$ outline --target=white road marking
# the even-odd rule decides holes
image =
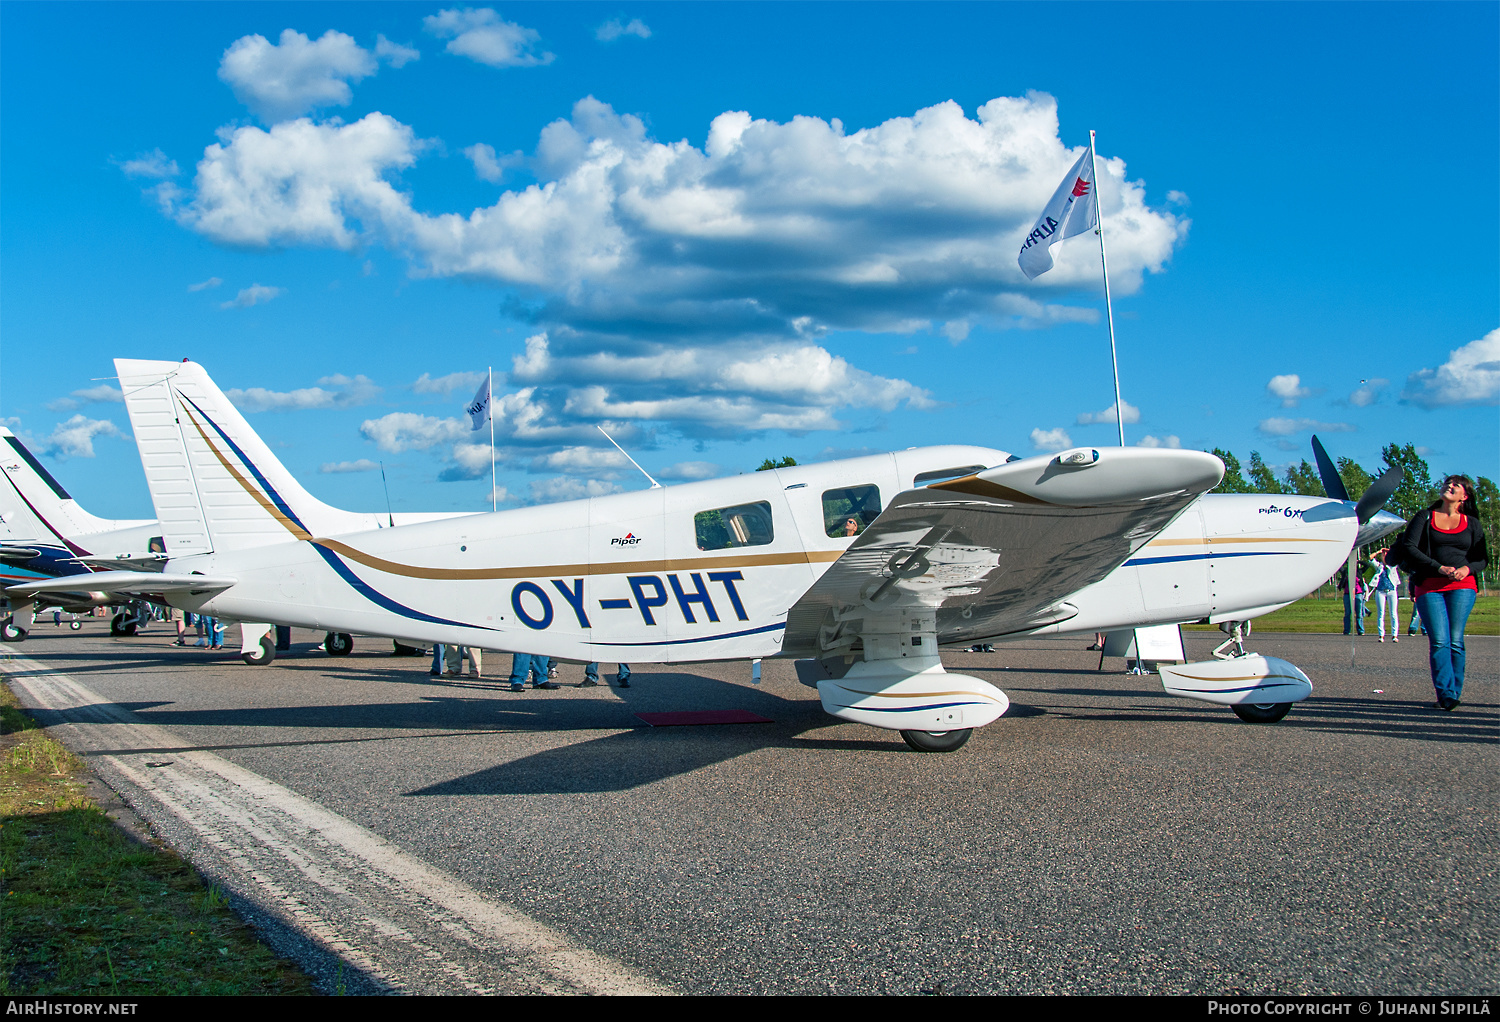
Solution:
[[[136,722],[134,713],[107,701],[78,681],[0,645],[8,657],[2,671],[27,704],[62,714],[68,722],[48,729],[76,752],[88,754],[90,763],[156,831],[175,839],[179,851],[205,873],[218,877],[248,901],[334,953],[394,993],[526,993],[665,994],[673,991],[609,958],[572,943],[564,935],[405,852],[373,832],[284,787],[206,751],[162,753],[192,745],[168,729]],[[148,758],[172,756],[168,767],[147,767]]]

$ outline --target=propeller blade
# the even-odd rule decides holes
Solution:
[[[1317,437],[1313,435],[1312,446],[1321,480],[1327,496],[1340,501],[1347,501],[1351,499],[1334,463]]]
[[[1360,524],[1364,525],[1379,512],[1404,479],[1404,471],[1400,466],[1390,468],[1366,490],[1356,505],[1356,515]]]

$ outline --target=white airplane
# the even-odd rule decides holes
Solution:
[[[7,585],[60,576],[74,576],[76,590],[51,594],[48,601],[74,613],[122,602],[119,598],[100,591],[91,591],[84,577],[92,572],[90,561],[125,562],[125,566],[137,567],[150,558],[129,556],[149,551],[153,538],[160,542],[155,520],[108,520],[87,513],[9,429],[0,429],[0,535],[0,577]],[[29,605],[15,610],[0,626],[0,636],[7,641],[24,641],[35,613]]]
[[[618,660],[674,663],[788,657],[816,682],[825,710],[839,717],[901,732],[913,749],[948,752],[1006,712],[1008,697],[983,680],[944,671],[939,650],[1021,636],[1094,632],[1157,624],[1244,621],[1298,600],[1337,570],[1363,530],[1353,503],[1309,496],[1203,495],[1222,478],[1223,463],[1202,451],[1086,447],[1028,459],[981,447],[932,447],[395,528],[339,533],[293,480],[268,475],[264,447],[200,371],[178,364],[116,360],[169,559],[163,573],[107,572],[93,581],[114,591],[156,593],[174,605],[244,623],[246,659],[270,660],[265,621],[549,655],[576,661]],[[1244,655],[1162,671],[1167,692],[1230,706],[1245,720],[1273,722],[1312,691],[1307,676],[1282,659]]]
[[[156,520],[107,520],[86,512],[10,430],[0,426],[0,465],[5,481],[0,484],[0,584],[11,586],[44,578],[78,576],[76,590],[48,592],[48,602],[74,613],[135,601],[88,588],[89,574],[117,567],[159,572],[167,560],[162,532]],[[356,532],[463,516],[468,512],[402,513],[349,512],[318,502],[293,482],[290,475],[212,382],[206,381],[243,435],[253,436],[259,462],[282,481],[282,488],[333,532]],[[33,622],[34,607],[17,608],[0,626],[0,637],[8,641],[24,641]],[[124,610],[111,622],[113,634],[133,635],[139,620]],[[324,646],[335,656],[352,651],[352,637],[331,632]],[[170,368],[204,375],[200,366],[164,363]]]

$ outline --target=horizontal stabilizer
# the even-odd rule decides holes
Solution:
[[[27,582],[8,588],[6,593],[23,596],[51,593],[81,591],[120,593],[212,592],[225,590],[237,584],[237,579],[219,576],[122,570]]]
[[[108,569],[133,570],[160,573],[168,559],[167,555],[154,553],[123,554],[81,557],[69,559],[81,564]]]

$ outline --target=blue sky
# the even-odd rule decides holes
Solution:
[[[1020,240],[1095,128],[1119,339],[1127,441],[1260,452],[1275,467],[1309,456],[1308,433],[1373,469],[1386,442],[1415,443],[1437,470],[1495,475],[1500,465],[1500,302],[1497,11],[1495,4],[507,4],[0,4],[0,11],[0,417],[28,438],[86,507],[103,516],[151,516],[110,359],[189,357],[204,364],[314,493],[346,508],[381,508],[381,462],[398,511],[488,507],[490,454],[461,412],[486,365],[495,367],[502,501],[521,504],[646,485],[593,428],[602,423],[664,481],[749,471],[768,455],[810,460],[933,443],[978,443],[1020,453],[1114,441],[1108,347],[1093,238],[1054,247],[1058,268],[1028,283],[1014,263]]]

